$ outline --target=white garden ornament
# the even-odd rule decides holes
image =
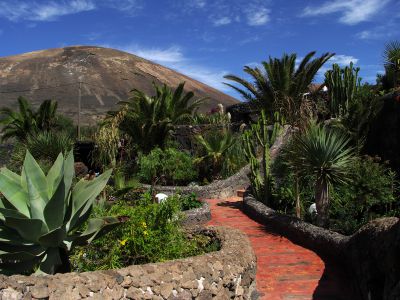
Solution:
[[[169,196],[163,193],[159,193],[155,196],[157,199],[157,201],[159,204],[166,200],[168,197]]]

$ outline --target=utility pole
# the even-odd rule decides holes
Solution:
[[[81,139],[81,121],[80,123],[81,115],[81,93],[82,83],[83,82],[79,81],[78,96],[78,141],[82,140]]]

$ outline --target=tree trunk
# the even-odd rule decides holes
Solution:
[[[296,172],[295,177],[295,189],[296,207],[296,214],[297,218],[301,218],[301,212],[300,201],[299,184],[299,178]]]
[[[317,179],[315,190],[315,194],[317,213],[317,225],[324,228],[328,228],[329,224],[329,187],[327,182],[323,179]]]

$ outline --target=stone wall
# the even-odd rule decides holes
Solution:
[[[200,256],[159,263],[131,266],[121,269],[80,273],[57,274],[50,276],[27,276],[17,275],[8,277],[0,274],[0,299],[4,300],[19,299],[81,299],[86,298],[107,300],[108,299],[193,299],[250,299],[251,294],[255,292],[256,258],[247,237],[238,230],[224,227],[207,227],[206,233],[217,237],[221,242],[221,250]]]
[[[277,213],[249,195],[245,195],[243,203],[244,211],[265,225],[270,230],[288,238],[298,244],[313,250],[326,259],[332,260],[346,268],[352,275],[354,282],[354,288],[359,295],[361,299],[391,299],[400,299],[400,218],[385,218],[377,219],[367,224],[351,236],[345,236],[304,222],[297,218]]]
[[[206,199],[215,198],[223,198],[230,197],[236,195],[236,191],[242,189],[246,188],[250,183],[248,178],[248,174],[250,170],[249,165],[243,167],[239,172],[228,178],[223,180],[217,180],[208,185],[202,186],[155,186],[154,190],[159,193],[164,193],[168,195],[177,193],[188,194],[195,193],[198,198]],[[143,187],[148,188],[152,187],[149,185],[143,185]]]
[[[183,212],[185,215],[185,219],[181,223],[185,226],[191,226],[200,225],[205,223],[211,220],[211,213],[209,205],[206,201],[201,202],[203,203],[202,207],[188,210]]]

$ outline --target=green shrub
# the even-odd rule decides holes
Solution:
[[[373,219],[385,216],[393,216],[399,214],[399,204],[396,198],[397,183],[395,179],[395,173],[386,166],[380,163],[378,158],[364,157],[356,160],[351,166],[349,172],[352,176],[351,180],[351,184],[338,186],[334,191],[332,196],[333,200],[330,216],[331,222],[331,229],[346,234],[352,234],[361,226]]]
[[[162,150],[160,148],[156,148],[147,155],[141,155],[139,158],[139,176],[142,181],[146,183],[153,183],[155,180],[158,184],[171,185],[184,185],[197,178],[197,171],[195,168],[192,157],[186,153],[173,148]]]
[[[202,206],[202,202],[199,201],[195,193],[192,193],[188,195],[183,195],[179,197],[179,201],[181,210],[183,211],[201,207]]]
[[[115,204],[108,210],[104,208],[100,210],[96,209],[96,214],[101,215],[107,214],[117,216],[123,216],[127,221],[104,237],[95,241],[89,246],[77,249],[72,260],[75,271],[88,271],[104,269],[120,268],[129,265],[163,261],[201,254],[210,251],[214,251],[218,249],[218,245],[211,239],[201,235],[197,235],[189,239],[181,228],[179,212],[180,208],[178,197],[170,197],[165,201],[160,204],[153,204],[150,193],[144,193],[137,206],[130,206],[120,202]]]
[[[10,162],[10,169],[17,171],[21,168],[27,150],[31,153],[45,172],[49,170],[52,164],[57,158],[59,153],[63,153],[64,155],[73,149],[74,141],[68,133],[64,132],[59,132],[45,131],[35,135],[29,136],[25,142],[16,144]]]

